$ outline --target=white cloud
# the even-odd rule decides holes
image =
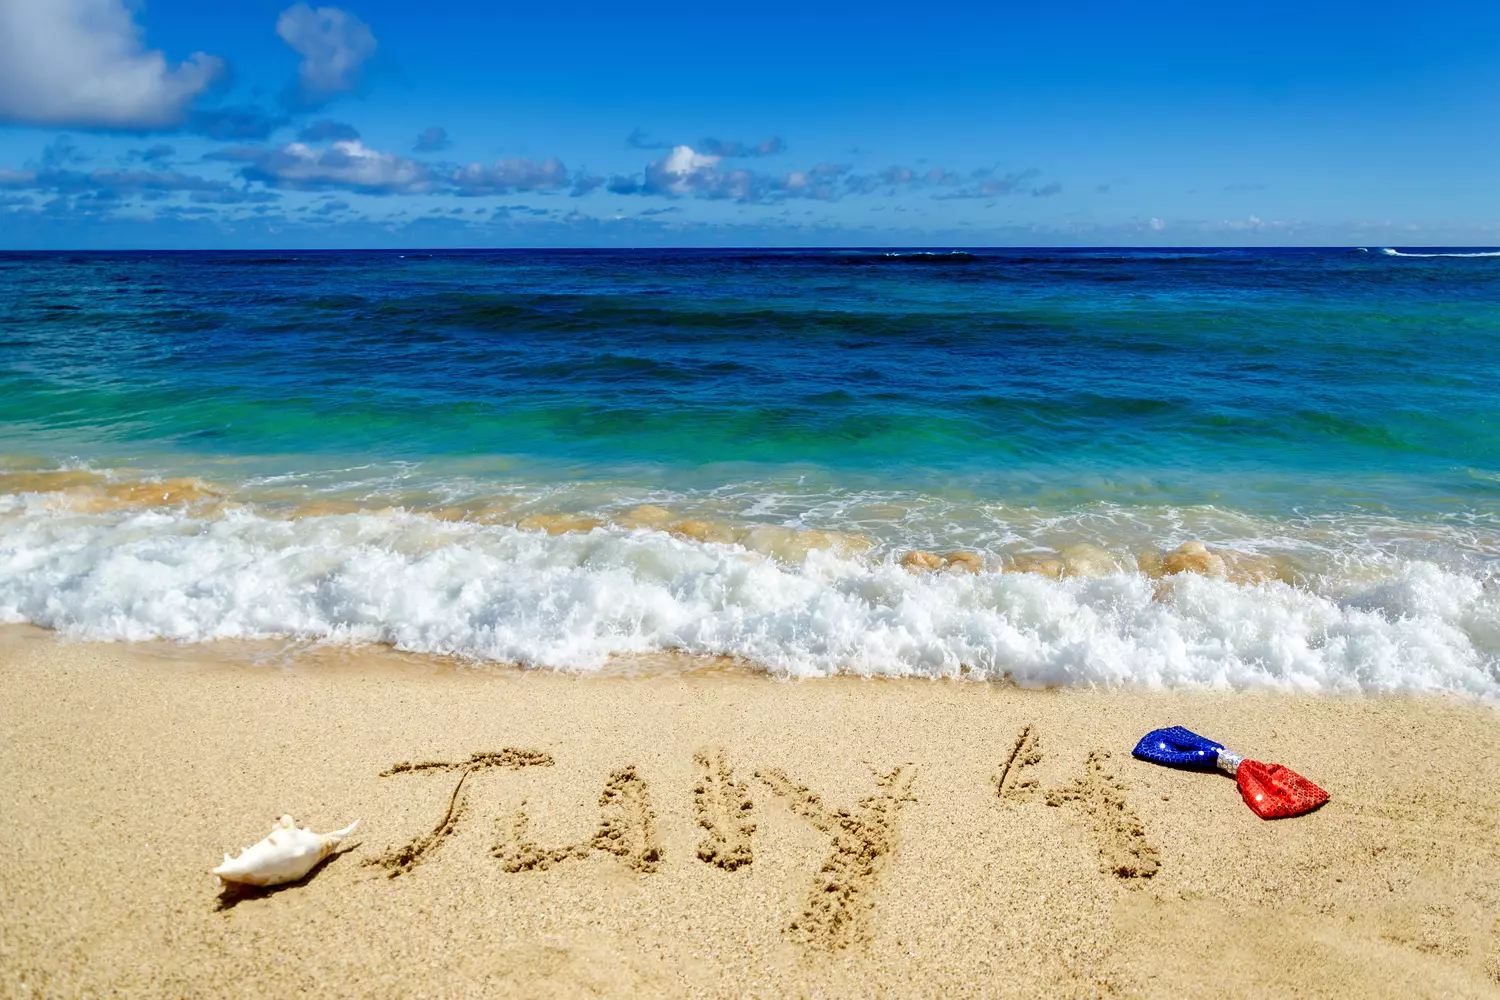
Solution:
[[[1035,168],[992,178],[992,167],[962,173],[935,167],[922,173],[897,165],[875,174],[855,174],[849,166],[824,162],[811,167],[773,175],[743,168],[725,169],[729,154],[720,154],[714,147],[704,151],[687,145],[675,145],[666,156],[649,163],[641,176],[615,175],[608,181],[608,191],[615,194],[734,200],[743,203],[763,203],[795,198],[835,202],[846,196],[902,192],[943,187],[950,190],[933,198],[990,198],[1027,190],[1036,197],[1048,197],[1062,191],[1058,183],[1032,188],[1029,183],[1041,173]],[[762,148],[780,151],[779,139],[762,144]],[[772,155],[768,152],[752,154],[739,147],[736,156]],[[632,144],[645,147],[648,140],[632,135]]]
[[[131,12],[123,0],[0,0],[0,120],[30,124],[137,130],[166,128],[179,124],[192,100],[212,85],[225,71],[222,59],[199,52],[172,68],[161,51],[146,51]]]
[[[687,145],[678,145],[665,158],[651,163],[646,170],[647,185],[656,192],[684,195],[703,188],[715,186],[718,180],[717,167],[721,160],[720,156],[700,154]]]
[[[214,154],[212,158],[246,162],[242,175],[247,179],[264,183],[268,186],[305,190],[346,189],[375,194],[420,193],[429,190],[432,180],[430,168],[413,160],[366,147],[359,140],[335,141],[326,149],[318,150],[298,141],[275,149],[253,149]]]
[[[299,70],[303,101],[317,104],[335,93],[351,91],[357,88],[361,66],[376,52],[377,42],[369,26],[354,15],[334,7],[311,8],[305,3],[299,3],[282,12],[276,26],[278,34],[286,44],[304,57]]]
[[[969,176],[976,182],[948,193],[933,196],[941,200],[956,199],[991,199],[1008,196],[1022,191],[1042,173],[1038,168],[1028,168],[996,177],[988,175],[988,170],[975,171]],[[896,171],[906,175],[906,183],[918,184],[923,182],[935,184],[950,185],[960,182],[961,178],[952,172],[936,170],[930,171],[925,178],[916,178],[908,168],[891,168],[878,178],[886,183],[892,183],[891,178]],[[1043,187],[1030,189],[1034,197],[1047,197],[1061,192],[1061,186],[1054,182]]]
[[[524,158],[503,159],[488,167],[474,163],[456,170],[451,179],[459,194],[480,196],[520,191],[554,190],[567,185],[569,178],[568,171],[558,158],[554,157],[542,162]]]
[[[240,177],[273,188],[304,190],[347,190],[369,194],[433,194],[467,196],[486,196],[517,192],[549,192],[571,187],[571,194],[578,197],[596,188],[603,180],[583,172],[570,172],[559,159],[534,160],[525,158],[502,159],[488,166],[476,163],[461,167],[434,166],[389,152],[370,148],[357,139],[332,141],[327,148],[318,148],[301,141],[275,147],[252,146],[224,149],[206,155],[205,159],[241,164]]]
[[[686,145],[677,145],[666,157],[649,163],[644,174],[644,183],[629,182],[622,178],[610,187],[617,193],[638,193],[677,196],[693,195],[704,198],[755,201],[762,197],[772,180],[747,169],[721,170],[721,156],[701,153]]]
[[[1242,220],[1225,220],[1217,227],[1206,226],[1202,228],[1216,228],[1224,230],[1239,231],[1284,230],[1294,228],[1294,224],[1280,220],[1264,220],[1253,214]]]

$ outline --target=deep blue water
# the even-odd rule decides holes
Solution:
[[[1403,258],[1344,250],[1004,251],[924,255],[907,251],[768,251],[11,254],[0,256],[0,423],[10,452],[101,461],[158,462],[216,456],[305,456],[309,464],[505,455],[542,475],[676,477],[713,463],[754,463],[760,476],[802,467],[868,484],[965,490],[1005,499],[1058,490],[1256,505],[1365,503],[1417,510],[1453,509],[1500,500],[1500,258]]]
[[[1081,542],[1111,550],[1128,573],[1135,553],[1196,539],[1287,560],[1292,585],[1348,611],[1371,607],[1397,621],[1417,598],[1373,597],[1358,588],[1427,566],[1481,589],[1457,600],[1467,652],[1492,671],[1500,629],[1490,627],[1500,536],[1500,256],[1407,256],[1349,249],[593,251],[0,254],[0,462],[13,470],[90,469],[114,483],[190,475],[256,517],[388,507],[485,524],[567,514],[631,528],[627,511],[643,502],[724,527],[713,538],[738,539],[752,526],[861,533],[875,546],[866,558],[884,566],[910,546],[977,551],[994,568]],[[795,564],[802,549],[770,546],[776,561]],[[36,501],[26,500],[25,530],[38,530]],[[13,495],[49,493],[23,476]],[[552,662],[523,642],[515,658]],[[10,617],[45,619],[19,602]],[[270,623],[247,635],[299,630]],[[140,634],[176,634],[158,622]]]

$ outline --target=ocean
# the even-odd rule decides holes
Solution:
[[[730,250],[0,254],[0,622],[30,622],[85,640],[283,639],[296,643],[377,643],[469,660],[591,672],[623,654],[684,653],[732,657],[780,675],[866,674],[1003,679],[1024,685],[1269,686],[1299,690],[1436,691],[1500,698],[1500,259],[1469,251],[1189,249],[1170,250]]]

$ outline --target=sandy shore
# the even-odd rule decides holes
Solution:
[[[293,667],[229,662],[219,653],[63,643],[35,629],[5,629],[0,631],[0,987],[5,996],[789,996],[1500,996],[1500,712],[1441,699],[1020,690],[978,683],[865,681],[780,682],[730,669],[591,678],[462,669],[386,654],[313,656]],[[1320,812],[1267,823],[1244,807],[1230,778],[1161,769],[1128,756],[1145,729],[1179,723],[1318,780],[1334,797]],[[207,871],[223,853],[260,839],[283,811],[320,830],[364,820],[353,846],[302,883],[263,895],[223,895]],[[461,763],[510,748],[481,767],[387,772],[400,761]],[[430,836],[464,777],[446,835]]]

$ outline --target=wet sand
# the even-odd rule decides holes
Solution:
[[[0,993],[7,996],[712,997],[852,996],[1475,997],[1500,995],[1500,711],[1448,698],[1026,690],[969,681],[774,680],[724,663],[630,663],[602,678],[469,668],[374,650],[279,657],[266,648],[68,644],[38,629],[0,629]],[[1128,756],[1144,730],[1183,724],[1253,758],[1286,764],[1330,790],[1332,802],[1309,816],[1267,823],[1248,811],[1228,777],[1163,769]],[[284,811],[320,831],[364,821],[348,848],[304,881],[273,892],[223,893],[207,869],[265,834]]]

